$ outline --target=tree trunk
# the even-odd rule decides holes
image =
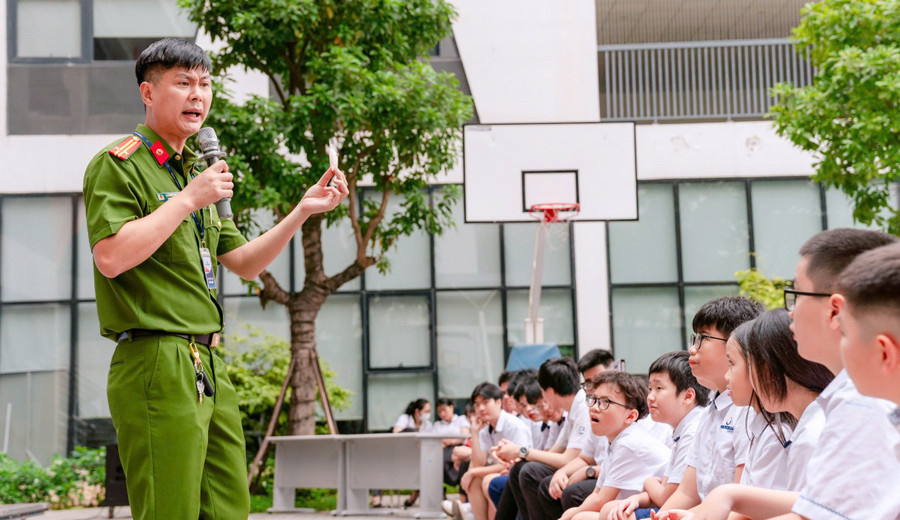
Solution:
[[[294,362],[294,369],[290,384],[292,388],[289,413],[290,435],[311,435],[315,433],[315,412],[317,389],[313,364],[316,358],[314,354],[316,346],[315,331],[315,319],[325,299],[321,298],[304,297],[304,292],[292,297],[288,307],[291,324],[291,355]]]

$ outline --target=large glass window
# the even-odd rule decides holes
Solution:
[[[754,221],[754,237],[756,252],[756,263],[759,270],[770,277],[792,278],[799,258],[798,250],[807,239],[822,229],[822,210],[819,198],[821,189],[810,181],[780,181],[756,181],[751,183]]]
[[[384,368],[431,367],[430,312],[428,296],[373,296],[369,301],[369,366],[374,369]]]
[[[848,224],[844,209],[831,206],[847,206],[839,194],[829,193],[825,205],[826,191],[806,179],[744,180],[707,180],[641,183],[639,187],[639,220],[635,222],[613,222],[608,225],[613,348],[616,356],[625,358],[630,372],[641,373],[661,353],[686,347],[693,317],[702,304],[716,297],[739,294],[735,273],[741,269],[757,268],[768,276],[791,278],[798,258],[797,251],[804,241],[823,228],[823,211],[835,212],[836,218],[829,218],[829,228]]]
[[[457,227],[446,230],[442,235],[435,237],[434,253],[435,283],[437,287],[482,287],[497,286],[501,285],[500,240],[499,224],[478,224],[464,225],[462,204],[456,204],[453,209],[453,217]]]
[[[681,243],[683,280],[691,282],[732,279],[735,271],[748,268],[750,264],[749,251],[746,192],[742,182],[721,182],[717,183],[686,183],[679,185],[679,215],[681,222]]]
[[[498,290],[488,291],[462,291],[442,292],[437,295],[436,307],[439,391],[440,397],[467,398],[476,385],[487,380],[493,380],[503,369],[502,293]]]
[[[15,57],[25,59],[100,60],[135,60],[143,50],[153,42],[164,37],[173,37],[194,40],[198,27],[188,19],[187,13],[171,0],[132,0],[128,2],[113,0],[15,0],[10,4],[15,14],[15,22],[12,33],[15,37]]]
[[[369,376],[368,383],[367,412],[368,426],[369,430],[388,430],[393,426],[400,415],[404,413],[409,402],[422,398],[432,401],[434,395],[433,378],[432,374],[420,373],[394,373],[390,374],[374,374]]]
[[[73,244],[72,221],[72,200],[68,197],[19,197],[4,199],[2,209],[2,241],[0,245],[4,258],[2,273],[2,301],[29,301],[56,300],[70,297],[72,292],[72,258]]]
[[[24,58],[82,58],[81,0],[19,0],[17,4],[16,19],[16,56]]]

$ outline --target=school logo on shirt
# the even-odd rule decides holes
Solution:
[[[585,425],[579,425],[576,432],[578,435],[582,435],[585,434],[587,430],[587,426]]]
[[[733,433],[734,429],[732,425],[733,419],[732,417],[729,417],[727,421],[723,424],[720,427],[720,428],[729,432]]]

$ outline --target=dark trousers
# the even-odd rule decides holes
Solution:
[[[452,455],[453,449],[457,446],[446,446],[443,450],[443,479],[444,483],[450,486],[455,486],[459,484],[462,473],[462,465],[459,470],[455,469],[452,459]]]
[[[496,506],[496,511],[495,520],[515,520],[519,512],[518,501],[514,495],[520,493],[518,486],[519,474],[522,467],[526,464],[523,460],[511,466],[507,483],[502,492],[498,503]],[[521,515],[521,520],[529,520],[527,513],[523,511]]]
[[[523,502],[519,504],[520,515],[523,510],[528,510],[529,520],[555,520],[560,518],[562,511],[559,502],[549,497],[548,490],[550,481],[556,469],[543,463],[535,462],[528,462],[523,466],[519,476],[519,486]]]

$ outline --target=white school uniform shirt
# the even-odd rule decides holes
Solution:
[[[583,456],[593,458],[596,466],[603,466],[607,461],[609,442],[606,436],[597,436],[592,434],[592,441],[590,446],[581,452]]]
[[[718,485],[734,482],[736,464],[735,460],[746,460],[745,454],[749,447],[749,439],[742,440],[742,435],[736,435],[736,430],[743,431],[741,425],[746,413],[746,407],[735,406],[727,392],[714,396],[706,409],[706,416],[698,429],[688,460],[688,465],[696,468],[697,490],[701,500]]]
[[[900,474],[900,461],[890,456],[900,439],[900,434],[887,417],[893,405],[886,401],[860,395],[846,371],[842,370],[817,399],[826,416],[826,424],[807,466],[806,483],[792,509],[794,513],[816,520],[873,519],[900,519],[900,493],[897,488]]]
[[[496,427],[489,425],[484,426],[479,432],[478,436],[481,450],[485,452],[486,456],[486,465],[494,464],[495,462],[490,453],[490,448],[497,445],[501,439],[505,439],[516,445],[528,447],[532,447],[532,442],[530,429],[524,425],[524,423],[511,414],[502,410],[501,411]]]
[[[565,449],[576,448],[584,451],[590,448],[594,441],[590,426],[590,417],[588,408],[585,397],[585,391],[582,389],[575,394],[571,407],[567,412],[566,418],[561,431],[554,445],[563,447]]]
[[[468,420],[465,416],[458,415],[454,415],[450,422],[440,419],[432,425],[430,433],[440,435],[462,435],[462,428],[472,428]]]
[[[668,465],[663,474],[667,479],[667,483],[680,484],[688,465],[688,460],[696,434],[705,416],[706,408],[702,406],[695,406],[678,424],[671,437],[671,453]]]
[[[786,425],[780,425],[785,438],[784,444],[778,439],[773,428],[769,426],[763,415],[748,406],[747,413],[748,427],[741,435],[750,434],[750,446],[746,461],[736,461],[737,465],[743,462],[745,466],[740,479],[740,484],[778,490],[788,490],[788,448],[793,431]]]
[[[561,425],[565,422],[563,418],[559,422],[551,421],[549,423],[536,421],[532,423],[532,435],[533,447],[538,450],[549,451],[554,445],[561,429]]]
[[[790,444],[787,449],[788,453],[787,466],[788,475],[787,490],[799,492],[804,486],[806,482],[805,477],[807,465],[822,432],[825,426],[825,413],[818,402],[814,401],[807,406],[799,420],[797,425],[792,434]]]
[[[409,428],[422,432],[429,432],[431,428],[431,420],[425,419],[419,427],[416,426],[414,417],[408,414],[401,414],[395,423],[394,428],[398,428],[401,430]]]
[[[670,450],[666,445],[654,437],[643,427],[633,423],[617,435],[609,445],[605,462],[601,467],[596,485],[597,489],[605,486],[619,489],[616,499],[620,500],[641,492],[643,488],[644,481],[651,476],[661,477],[670,458]]]
[[[671,426],[667,424],[654,421],[649,414],[636,422],[637,425],[643,428],[655,438],[671,449],[672,447],[672,438],[673,430]]]

